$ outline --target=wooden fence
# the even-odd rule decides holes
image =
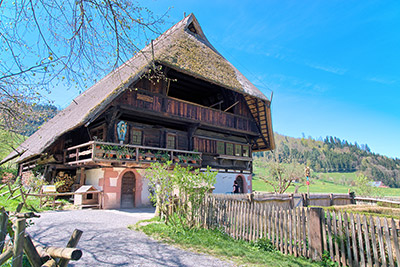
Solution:
[[[316,260],[321,259],[323,251],[328,252],[332,260],[344,266],[400,266],[399,243],[399,223],[385,218],[360,216],[359,214],[345,213],[324,212],[322,208],[314,208],[298,207],[289,209],[272,205],[271,203],[239,199],[225,198],[218,196],[208,195],[201,207],[197,222],[205,228],[214,228],[218,227],[234,238],[250,241],[254,241],[263,237],[269,238],[276,248],[283,253],[310,258]]]
[[[270,205],[281,207],[286,209],[299,207],[318,206],[323,206],[344,205],[355,204],[355,197],[354,193],[344,194],[284,194],[262,193],[253,193],[249,194],[213,194],[214,197],[222,199],[247,200],[263,203],[267,203]]]

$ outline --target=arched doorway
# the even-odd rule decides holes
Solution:
[[[135,176],[133,172],[130,171],[125,173],[122,177],[121,188],[121,208],[134,208],[135,206],[135,199],[136,181]]]
[[[244,193],[243,179],[242,176],[237,176],[235,180],[238,184],[240,190],[239,193]]]

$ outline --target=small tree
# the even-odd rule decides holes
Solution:
[[[174,193],[178,194],[179,198],[179,202],[176,208],[176,213],[181,223],[185,222],[188,227],[192,226],[194,221],[195,215],[199,208],[205,195],[212,187],[216,180],[215,178],[217,173],[211,172],[209,167],[206,171],[202,172],[199,169],[193,170],[189,167],[183,167],[177,164],[172,171],[171,161],[164,164],[158,162],[152,163],[146,171],[145,176],[149,179],[150,185],[153,189],[150,196],[151,200],[157,202],[156,215],[162,215],[167,223],[168,223],[171,214],[168,209],[175,199]]]
[[[152,163],[145,173],[145,177],[149,179],[149,184],[153,190],[150,195],[151,200],[156,203],[156,216],[166,216],[166,221],[168,221],[168,207],[170,203],[173,191],[173,183],[170,177],[170,172],[169,170],[173,162],[169,161],[163,164],[158,162]]]
[[[377,188],[372,185],[373,181],[373,180],[361,173],[359,173],[355,179],[355,184],[356,188],[355,190],[357,195],[362,196],[379,196],[381,192],[380,192],[379,188]]]
[[[300,164],[293,162],[288,164],[282,163],[276,161],[272,161],[267,164],[267,177],[262,177],[263,181],[269,184],[273,187],[275,193],[279,194],[283,194],[287,190],[294,180],[298,180],[302,181],[304,178],[303,168]]]
[[[216,172],[211,172],[210,167],[207,167],[207,170],[203,172],[198,169],[193,170],[189,167],[183,167],[179,165],[174,167],[173,178],[173,182],[179,192],[180,202],[177,208],[177,213],[181,222],[185,221],[186,225],[190,227],[194,225],[195,219],[203,200],[206,193],[210,191],[210,190],[216,182]]]

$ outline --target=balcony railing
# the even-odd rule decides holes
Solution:
[[[142,91],[136,91],[132,92],[128,92],[129,96],[125,98],[121,99],[122,108],[141,110],[141,111],[146,110],[146,111],[155,112],[155,115],[160,114],[166,114],[173,117],[175,119],[179,119],[190,120],[196,122],[200,122],[207,125],[220,128],[224,128],[235,129],[244,132],[253,133],[257,133],[258,131],[257,127],[253,119],[246,117],[218,110],[182,100]]]
[[[86,143],[65,149],[64,160],[64,164],[72,165],[83,164],[91,162],[106,162],[115,163],[119,162],[130,163],[149,163],[157,161],[162,162],[172,161],[175,164],[181,164],[196,167],[200,167],[202,162],[202,153],[190,151],[143,146],[142,146],[103,142],[93,141]]]

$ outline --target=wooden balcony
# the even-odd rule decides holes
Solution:
[[[214,109],[178,99],[148,92],[149,91],[136,91],[128,92],[120,101],[122,109],[138,112],[149,113],[153,116],[158,116],[195,123],[199,123],[204,126],[216,128],[233,130],[250,134],[254,134],[258,135],[258,129],[253,119]]]
[[[86,165],[95,164],[108,165],[139,166],[149,164],[153,162],[164,162],[171,161],[175,164],[185,165],[195,167],[200,167],[202,163],[202,153],[198,152],[179,150],[153,147],[143,146],[129,145],[114,143],[92,141],[66,149],[64,153],[64,165]]]

